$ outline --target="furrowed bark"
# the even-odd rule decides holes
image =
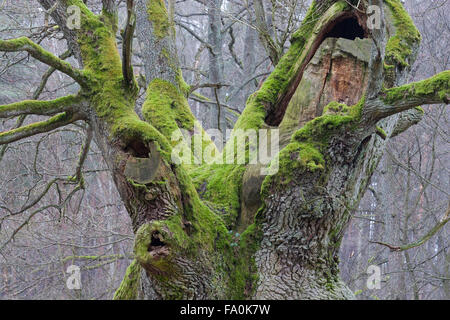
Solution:
[[[88,81],[85,75],[80,71],[74,68],[68,63],[52,54],[33,42],[29,39],[25,37],[20,38],[11,40],[0,40],[0,51],[9,52],[13,52],[24,51],[28,52],[31,56],[40,61],[66,74],[72,78],[83,87],[88,87]]]
[[[137,32],[143,51],[150,53],[145,55],[147,80],[149,84],[145,103],[142,108],[143,118],[159,131],[159,148],[150,148],[150,159],[144,160],[142,170],[152,162],[156,162],[155,176],[147,180],[133,172],[133,166],[139,166],[129,158],[125,167],[125,174],[136,190],[132,198],[128,190],[126,205],[131,216],[136,233],[136,238],[134,250],[137,263],[131,265],[129,271],[134,279],[125,279],[115,296],[116,299],[127,298],[168,299],[182,298],[187,299],[225,298],[227,276],[221,271],[225,263],[222,254],[226,248],[226,239],[229,237],[223,224],[200,200],[184,168],[180,165],[175,164],[171,158],[171,135],[180,129],[186,130],[195,137],[196,122],[190,111],[186,98],[189,89],[183,80],[177,63],[171,63],[177,60],[172,31],[166,28],[173,28],[163,2],[136,1]],[[151,69],[155,64],[160,64],[159,72]],[[120,191],[122,183],[118,183]]]
[[[249,299],[346,299],[354,296],[339,278],[337,254],[346,227],[365,190],[390,138],[417,122],[419,117],[406,110],[421,102],[445,101],[448,97],[448,73],[438,75],[420,84],[403,85],[419,44],[420,36],[399,0],[385,0],[386,21],[392,28],[372,32],[367,29],[364,7],[354,8],[345,1],[314,1],[300,29],[292,36],[290,48],[258,91],[250,97],[223,154],[241,137],[244,129],[279,128],[282,149],[273,159],[272,168],[279,167],[274,174],[266,177],[260,174],[261,166],[243,164],[211,165],[201,163],[186,167],[171,152],[180,146],[190,146],[195,137],[207,140],[202,150],[221,157],[211,142],[203,133],[190,112],[186,99],[189,92],[179,70],[174,41],[173,22],[168,16],[164,1],[136,0],[136,30],[143,54],[148,88],[141,119],[134,111],[136,94],[128,85],[115,40],[116,22],[108,11],[95,17],[80,0],[69,0],[64,5],[77,4],[82,10],[82,28],[74,31],[62,30],[80,61],[85,75],[89,75],[88,89],[80,92],[89,107],[88,120],[93,130],[93,136],[103,155],[130,216],[136,236],[134,247],[135,258],[115,295],[115,299],[213,299],[220,298]],[[66,19],[59,6],[51,15],[60,24]],[[202,156],[186,147],[187,157],[198,160]],[[174,134],[180,138],[182,128],[187,137],[173,141]],[[350,28],[350,34],[343,33],[342,23]],[[51,1],[39,0],[48,7]]]

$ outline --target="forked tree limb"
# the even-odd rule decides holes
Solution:
[[[39,85],[34,92],[32,98],[32,100],[38,100],[44,89],[47,84],[48,81],[51,76],[56,70],[54,67],[49,67],[42,77]],[[26,118],[26,114],[22,114],[17,120],[15,125],[13,129],[16,129],[22,126]],[[59,58],[63,60],[67,59],[68,58],[73,55],[72,51],[71,50],[67,50],[67,51],[60,55]],[[6,151],[8,147],[8,145],[4,144],[0,149],[0,162],[1,162]]]
[[[267,24],[266,19],[263,2],[260,0],[256,0],[254,3],[255,14],[256,26],[257,27],[260,39],[264,46],[274,66],[279,62],[280,56],[280,49],[272,38],[270,34],[269,27]]]

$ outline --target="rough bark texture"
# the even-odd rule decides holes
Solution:
[[[356,208],[383,153],[389,137],[398,134],[419,121],[421,114],[418,103],[449,102],[449,70],[421,82],[403,85],[419,44],[420,36],[399,0],[384,0],[385,21],[382,30],[366,30],[366,17],[343,1],[314,1],[301,27],[291,38],[291,47],[259,90],[251,96],[224,151],[224,155],[241,136],[241,129],[280,128],[283,149],[272,160],[279,165],[278,173],[262,177],[258,166],[206,164],[185,166],[172,157],[172,150],[180,145],[171,140],[172,134],[182,129],[193,139],[205,139],[202,151],[221,157],[208,137],[204,135],[190,111],[186,98],[189,89],[182,79],[176,56],[173,28],[162,0],[136,1],[137,31],[145,64],[148,87],[141,119],[134,111],[137,93],[133,82],[125,81],[120,57],[115,40],[117,17],[109,1],[104,1],[106,9],[99,17],[89,11],[82,0],[67,0],[51,14],[57,23],[65,26],[65,6],[76,5],[82,9],[82,29],[76,30],[62,29],[83,69],[78,74],[65,65],[62,71],[80,78],[84,84],[77,98],[82,103],[70,110],[92,125],[95,140],[100,148],[131,218],[136,235],[134,250],[135,258],[115,295],[115,299],[215,299],[219,298],[322,299],[346,299],[354,296],[339,278],[337,255],[341,240],[352,211]],[[62,104],[51,102],[51,111],[29,111],[30,102],[17,107],[25,112],[46,114],[61,111],[60,117],[67,117],[67,99]],[[197,160],[202,158],[186,140],[185,155]],[[0,50],[7,51],[17,44],[1,40]],[[44,53],[46,61],[57,63],[56,59]],[[54,2],[39,0],[46,9]],[[0,112],[7,110],[12,106],[0,106]],[[12,133],[1,133],[1,140]]]

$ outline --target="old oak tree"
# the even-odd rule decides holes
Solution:
[[[340,1],[314,0],[301,26],[292,36],[290,48],[256,93],[251,95],[222,153],[218,151],[194,118],[186,100],[192,89],[183,81],[176,51],[174,25],[163,0],[127,0],[127,24],[122,33],[123,49],[120,53],[115,39],[118,31],[117,7],[114,0],[103,0],[102,14],[94,15],[81,0],[64,0],[55,5],[55,0],[38,0],[44,9],[49,11],[63,33],[69,48],[81,67],[77,69],[25,37],[0,41],[0,52],[26,51],[34,58],[71,77],[80,85],[79,93],[49,101],[30,100],[0,106],[0,118],[34,115],[49,116],[46,120],[0,133],[0,144],[7,144],[79,121],[88,122],[94,140],[100,149],[131,219],[135,233],[134,259],[115,295],[116,299],[346,299],[354,296],[339,277],[337,256],[341,241],[352,212],[357,206],[382,155],[388,140],[421,120],[423,104],[449,103],[450,70],[422,81],[404,84],[417,53],[421,36],[399,0]],[[273,159],[280,167],[275,175],[260,175],[260,165],[227,164],[178,164],[172,157],[172,133],[182,129],[191,134],[190,140],[201,139],[204,150],[220,157],[233,147],[242,130],[279,129],[281,150]],[[139,113],[135,111],[138,88],[131,62],[133,36],[139,40],[145,65],[146,99]],[[380,28],[368,28],[367,5],[378,5],[382,14]],[[77,5],[81,9],[80,29],[67,27],[67,7]],[[70,177],[82,187],[82,175]],[[201,154],[192,149],[191,158],[201,158]]]

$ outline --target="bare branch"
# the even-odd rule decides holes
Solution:
[[[180,21],[176,20],[175,23],[185,30],[201,43],[207,48],[210,50],[212,50],[212,46],[208,43],[202,39],[202,38],[186,25]]]
[[[50,77],[56,70],[54,67],[50,67],[44,74],[42,77],[41,82],[39,86],[35,91],[32,98],[33,100],[37,100],[41,94],[47,84],[48,80]],[[60,55],[59,58],[63,60],[64,60],[72,56],[72,52],[71,50],[67,50],[67,51]]]
[[[32,212],[18,228],[16,228],[6,242],[2,244],[0,248],[0,252],[10,243],[19,232],[24,227],[29,224],[32,219],[35,215],[48,209],[54,208],[58,210],[59,211],[61,211],[64,207],[71,199],[81,188],[81,186],[77,185],[68,195],[66,198],[57,205],[55,204],[48,205],[40,208]]]
[[[189,98],[190,99],[201,103],[217,105],[217,102],[209,100],[201,99],[191,95]],[[221,102],[220,101],[221,106],[225,107],[225,108],[230,110],[236,113],[241,114],[241,111],[234,107],[228,105]]]
[[[254,3],[256,24],[259,36],[274,66],[277,64],[280,58],[279,49],[270,35],[269,28],[267,24],[263,5],[262,0],[255,0]]]
[[[428,233],[419,240],[413,243],[401,246],[392,245],[387,243],[374,241],[370,241],[370,243],[372,243],[382,245],[388,247],[392,251],[399,252],[408,250],[422,245],[438,232],[442,227],[446,225],[446,223],[450,221],[450,202],[446,213],[444,216],[439,222],[439,223],[432,228]]]
[[[226,87],[231,85],[230,84],[212,83],[201,83],[203,84],[198,84],[192,85],[189,89],[189,94],[201,88],[213,88],[218,89],[222,87]]]

